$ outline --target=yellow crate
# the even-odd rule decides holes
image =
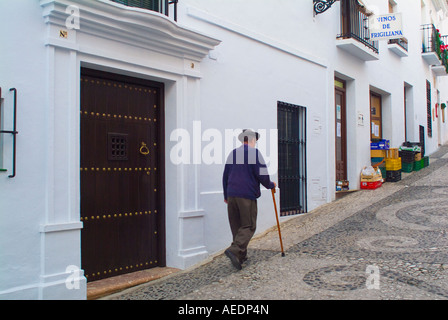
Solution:
[[[393,148],[386,150],[386,158],[391,159],[398,159],[399,157],[399,149],[397,148]]]
[[[385,158],[386,156],[386,150],[371,150],[371,157],[374,158]]]
[[[396,158],[398,159],[386,159],[386,170],[389,171],[395,171],[400,170],[402,169],[402,165],[401,158]]]

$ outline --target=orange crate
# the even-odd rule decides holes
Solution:
[[[388,150],[386,150],[386,158],[391,159],[398,159],[399,157],[399,149],[397,148],[392,148]]]

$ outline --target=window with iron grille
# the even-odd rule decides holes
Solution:
[[[280,210],[281,216],[285,216],[301,214],[307,212],[307,177],[306,154],[306,109],[307,108],[278,101],[278,139],[279,187],[281,191],[280,196]]]
[[[1,168],[3,168],[3,136],[4,135],[0,134],[0,172],[6,170]],[[0,130],[3,130],[3,109],[4,111],[3,104],[3,100],[4,100],[1,95],[1,87],[0,89]]]
[[[158,12],[165,14],[166,14],[166,7],[168,3],[168,1],[162,0],[110,0],[113,2],[119,3],[127,6],[140,8]]]
[[[431,96],[431,84],[427,79],[426,83],[427,83],[426,87],[427,99],[427,120],[428,136],[431,137],[432,137],[432,123]]]

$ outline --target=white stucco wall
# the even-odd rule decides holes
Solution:
[[[277,143],[270,130],[277,128],[277,101],[307,107],[307,182],[309,211],[334,199],[335,151],[334,76],[347,80],[348,173],[351,189],[358,188],[360,170],[370,163],[369,90],[383,96],[383,131],[395,148],[404,141],[403,85],[408,86],[408,140],[419,141],[419,125],[426,126],[426,79],[439,89],[441,102],[448,101],[448,77],[434,77],[429,65],[422,59],[420,25],[434,20],[434,13],[421,14],[421,0],[397,0],[397,11],[403,13],[405,35],[409,41],[408,57],[400,58],[389,50],[385,41],[380,43],[379,60],[364,62],[337,47],[336,36],[339,32],[340,3],[336,2],[327,12],[314,17],[312,1],[224,0],[183,0],[179,2],[178,23],[157,14],[112,4],[108,1],[76,0],[16,0],[0,2],[0,21],[8,26],[0,29],[0,35],[5,49],[0,51],[0,83],[3,101],[2,129],[12,130],[12,94],[8,90],[14,86],[18,91],[17,177],[7,178],[12,169],[12,136],[4,133],[0,155],[6,172],[0,172],[0,298],[10,299],[85,298],[86,284],[81,270],[79,274],[80,290],[67,290],[65,280],[72,275],[67,266],[80,266],[79,157],[79,72],[82,66],[161,82],[165,83],[166,199],[166,258],[168,266],[186,268],[225,248],[231,240],[221,182],[227,149],[223,147],[220,163],[208,164],[204,162],[176,165],[170,160],[170,151],[178,142],[169,138],[176,129],[186,129],[193,139],[195,124],[200,124],[199,138],[206,131],[225,138],[226,129],[252,128],[266,133],[258,143],[266,147],[265,158],[275,163]],[[258,233],[276,224],[270,192],[264,189],[259,202]],[[59,30],[65,30],[66,8],[70,3],[81,7],[80,30],[68,30],[68,39],[59,38]],[[447,123],[440,123],[440,136],[437,124],[440,118],[433,122],[433,138],[425,138],[427,155],[436,151],[439,144],[448,141]],[[383,15],[388,9],[387,0],[370,0],[364,2]],[[447,23],[435,20],[442,34],[448,34]],[[273,181],[279,181],[274,164],[271,169]],[[358,113],[364,114],[364,125],[358,124]],[[210,141],[199,141],[200,153]],[[433,104],[438,100],[434,88],[432,98]],[[428,11],[432,1],[426,1]]]

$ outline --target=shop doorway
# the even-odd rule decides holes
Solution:
[[[407,99],[408,95],[408,89],[405,84],[404,89],[404,133],[405,141],[408,141],[408,133],[407,135],[408,129],[408,120],[407,122],[408,114],[408,103]]]
[[[370,94],[370,108],[371,112],[370,113],[371,141],[382,139],[382,129],[383,125],[382,120],[382,96],[372,92]]]
[[[82,267],[88,281],[97,280],[149,268],[165,265],[164,187],[164,141],[163,84],[134,78],[87,69],[82,69],[81,73],[80,158],[81,219],[83,223],[81,238]]]
[[[346,82],[342,80],[336,78],[335,81],[335,146],[336,156],[335,154],[336,165],[336,181],[347,181],[347,137],[346,114]]]

